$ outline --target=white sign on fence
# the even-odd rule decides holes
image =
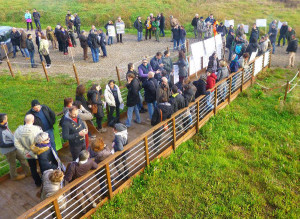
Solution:
[[[263,56],[258,57],[255,61],[255,62],[254,77],[256,75],[262,70],[263,66]]]
[[[209,56],[204,56],[203,59],[203,68],[206,68],[208,65],[209,60]]]
[[[255,51],[257,52],[252,52],[251,56],[250,57],[249,62],[253,61],[255,58],[258,52],[258,50]]]
[[[178,81],[179,83],[179,70],[178,65],[173,65],[173,67],[174,73],[173,71],[174,79],[174,83],[175,85]]]
[[[235,26],[234,25],[234,20],[225,20],[224,24],[228,29],[230,26],[231,25]]]
[[[209,57],[211,54],[212,56],[212,53],[216,51],[215,45],[215,41],[214,37],[211,37],[211,38],[204,40],[205,54],[205,55]]]
[[[220,61],[221,58],[222,60],[222,53],[223,45],[222,38],[221,34],[219,34],[215,36],[215,40],[217,55]]]
[[[193,57],[195,57],[195,60],[197,57],[197,59],[205,55],[205,49],[204,51],[203,41],[202,41],[195,43],[191,44],[191,49]]]
[[[108,36],[116,37],[114,36],[116,36],[115,27],[111,25],[109,25],[108,28]]]
[[[192,75],[201,70],[201,57],[197,58],[195,58],[192,56],[191,55],[189,65],[189,69],[190,75]]]
[[[256,26],[259,27],[266,27],[267,25],[267,20],[265,19],[256,19]]]
[[[264,62],[264,66],[265,68],[268,64],[270,52],[269,51],[265,53]]]
[[[116,22],[116,30],[117,34],[124,34],[125,32],[125,24],[120,22]]]

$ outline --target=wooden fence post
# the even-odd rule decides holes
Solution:
[[[74,71],[77,84],[78,86],[80,83],[78,76],[77,70],[74,62],[73,65],[73,69]]]
[[[217,88],[216,86],[214,96],[215,96],[214,107],[214,115],[216,115],[217,111],[217,104],[218,100],[217,95],[217,90],[218,86]]]
[[[187,38],[186,43],[186,53],[188,56],[189,50],[189,40]]]
[[[272,67],[271,66],[272,54],[271,50],[270,49],[269,54],[269,59],[268,68]]]
[[[287,95],[289,88],[289,81],[287,81],[285,92],[284,101],[286,101]]]
[[[254,73],[255,69],[255,62],[253,62],[252,72],[251,75],[252,75],[251,80],[251,86],[252,86],[254,81],[255,81]]]
[[[232,102],[231,101],[231,97],[232,83],[232,77],[230,77],[229,90],[229,92],[228,103]]]
[[[263,54],[262,67],[262,71],[264,68],[264,63],[265,57],[265,53]]]
[[[119,86],[121,86],[121,82],[119,70],[117,66],[116,65],[116,70],[119,84]]]
[[[190,67],[190,56],[188,56],[188,63]],[[190,76],[190,68],[188,68],[188,76]],[[197,74],[196,73],[196,75],[197,75]]]
[[[8,57],[7,51],[8,51],[6,43],[5,45],[2,45],[2,47],[5,53],[7,61],[7,64],[12,77],[14,78],[15,76],[12,70],[12,67]]]
[[[169,47],[167,47],[167,51],[169,52]]]
[[[196,130],[197,134],[199,130],[200,116],[200,111],[199,113],[200,109],[200,108],[199,104],[200,106],[199,102],[201,101],[197,101],[197,108],[196,106],[197,111],[197,115]]]
[[[241,85],[241,92],[243,92],[244,76],[244,68],[242,71]]]
[[[148,141],[147,135],[144,139],[145,144],[145,148],[146,162],[146,166],[149,166],[150,163],[149,156]]]
[[[111,178],[110,174],[109,163],[106,163],[105,168],[106,172],[107,180],[109,195],[109,199],[112,199],[113,197],[112,187],[111,182]]]
[[[62,219],[61,213],[59,207],[59,205],[57,200],[56,198],[53,202],[53,204],[56,216],[58,219]]]
[[[48,76],[47,69],[46,69],[44,61],[42,61],[42,66],[47,80],[49,83],[49,77]]]
[[[172,120],[173,130],[173,148],[174,152],[176,148],[176,126],[175,122],[176,124],[175,118],[174,116]]]

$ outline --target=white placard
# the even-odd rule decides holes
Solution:
[[[256,26],[259,27],[266,27],[267,25],[267,20],[265,19],[256,19]]]
[[[258,52],[258,49],[256,52],[252,52],[251,56],[250,57],[249,62],[250,62],[254,60]]]
[[[205,54],[205,56],[209,56],[208,57],[213,54],[213,52],[217,51],[216,50],[215,45],[215,40],[212,36],[211,38],[204,40]]]
[[[235,26],[234,25],[234,20],[225,20],[224,24],[228,29],[230,26],[231,25]]]
[[[197,59],[192,56],[191,55],[189,65],[190,75],[195,74],[197,72],[201,70],[201,58],[197,58]]]
[[[173,67],[174,73],[173,71],[174,76],[173,79],[174,77],[174,82],[172,83],[177,84],[175,83],[179,82],[179,70],[178,65],[173,65]]]
[[[206,68],[208,65],[209,60],[209,56],[204,56],[203,59],[203,68]]]
[[[257,75],[262,69],[263,65],[262,61],[263,63],[263,56],[261,56],[255,60],[255,63],[254,76]]]
[[[264,66],[265,68],[268,64],[270,52],[268,50],[265,54],[264,61]]]
[[[282,26],[284,22],[278,21],[278,27],[276,28],[281,29]],[[286,23],[287,23],[287,22],[286,21]]]
[[[108,28],[108,36],[115,37],[116,36],[115,27],[111,25],[109,25]]]
[[[221,34],[219,34],[215,36],[215,40],[217,55],[219,60],[221,60],[222,56],[223,43]]]
[[[125,32],[125,24],[124,23],[116,22],[116,30],[117,34],[124,34]]]
[[[203,46],[203,41],[202,41],[195,43],[191,44],[192,55],[196,58],[194,59],[198,58],[197,59],[205,55],[204,44]]]

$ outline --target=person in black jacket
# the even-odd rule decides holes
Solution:
[[[283,22],[283,23],[280,29],[280,34],[278,39],[278,43],[277,46],[280,46],[280,42],[282,38],[283,40],[283,46],[285,46],[286,36],[288,30],[288,26],[286,22]]]
[[[222,34],[221,35],[223,39],[227,34],[228,32],[226,27],[223,23],[222,21],[219,26],[218,26],[216,30],[217,30],[218,34]]]
[[[25,55],[21,49],[20,46],[21,35],[14,26],[12,29],[12,31],[10,35],[13,48],[13,58],[15,58],[16,57],[17,47],[19,47],[19,49],[21,52],[23,57],[25,57]]]
[[[177,91],[179,90],[177,86],[175,85],[173,85],[171,90],[172,92],[172,94],[169,101],[172,106],[173,112],[174,113],[181,109],[183,109],[185,106],[185,102],[184,97]]]
[[[194,31],[195,39],[197,39],[198,35],[197,36],[198,32],[197,30],[197,26],[199,19],[199,15],[197,14],[195,14],[195,16],[192,21],[191,24],[194,28]]]
[[[47,106],[45,105],[41,105],[38,100],[33,100],[31,103],[31,108],[26,114],[26,115],[31,114],[34,116],[34,124],[32,125],[36,125],[41,127],[43,131],[48,133],[50,137],[50,141],[52,146],[54,150],[56,150],[55,139],[54,137],[53,126],[56,120],[56,116],[54,112]]]
[[[270,29],[268,34],[269,36],[270,42],[271,40],[272,48],[272,54],[276,53],[275,52],[275,48],[277,33],[277,29],[275,25],[272,25],[271,29]]]
[[[295,55],[297,51],[298,45],[298,41],[295,37],[295,35],[292,35],[292,39],[289,43],[286,51],[290,54],[289,61],[289,67],[294,67],[295,57]]]
[[[81,84],[77,86],[76,91],[76,95],[75,100],[80,101],[81,105],[86,109],[90,109],[91,107],[86,100],[86,98],[84,96],[86,92],[86,89],[84,85],[82,84]]]
[[[160,34],[163,34],[160,36],[165,37],[165,31],[164,33],[165,25],[165,16],[164,18],[163,13],[161,13],[160,16],[160,25],[159,26],[160,30]]]
[[[88,59],[87,53],[88,49],[87,36],[86,32],[83,30],[79,36],[79,38],[80,44],[83,50],[83,59],[86,60]]]
[[[27,35],[26,46],[30,56],[31,63],[31,67],[33,68],[37,68],[37,67],[34,61],[34,54],[35,52],[34,45],[32,41],[32,35],[30,34]]]
[[[68,55],[68,43],[69,35],[67,31],[66,31],[62,26],[60,30],[61,32],[60,34],[62,47],[64,54],[64,55]]]
[[[255,25],[257,24],[253,24],[253,26],[250,37],[249,43],[256,43],[258,41],[259,37],[259,28]]]
[[[93,61],[94,63],[99,62],[99,55],[100,51],[99,49],[100,45],[98,41],[98,38],[97,31],[93,29],[91,30],[90,31],[90,32],[88,36],[88,44],[91,50]],[[93,25],[92,27],[94,27]]]
[[[128,88],[127,103],[127,115],[126,126],[129,127],[131,126],[131,122],[133,113],[133,111],[135,112],[136,120],[134,120],[134,122],[140,124],[141,122],[138,106],[140,99],[139,92],[141,88],[138,80],[134,74],[130,73],[127,75],[128,83],[126,84],[127,90]]]
[[[206,91],[206,86],[207,82],[206,84],[207,77],[206,79],[206,74],[202,74],[204,75],[201,75],[199,80],[193,82],[193,84],[196,88],[197,89],[195,94],[195,98],[197,98],[202,95],[208,95],[211,93],[208,91]]]
[[[174,46],[173,50],[175,51],[175,50],[179,49],[180,35],[180,30],[179,25],[177,25],[173,28],[171,29],[173,30],[171,30],[173,34],[173,40]]]
[[[36,28],[41,30],[41,26],[40,19],[41,17],[39,11],[38,13],[36,9],[33,9],[33,16],[36,27]]]
[[[102,29],[100,29],[98,30],[99,44],[103,53],[103,57],[102,55],[103,58],[107,57],[106,42],[106,38],[105,34],[104,34]]]
[[[62,42],[61,33],[61,25],[58,23],[55,29],[54,34],[58,42],[59,50],[61,52],[63,52],[64,51]]]
[[[77,37],[78,39],[81,32],[80,30],[81,22],[80,18],[76,12],[74,15],[75,16],[74,21],[74,25],[76,29]]]
[[[259,44],[257,43],[249,43],[249,44],[245,52],[248,53],[249,53],[249,54],[251,58],[251,54],[254,52],[258,51],[259,53]],[[237,57],[240,58],[240,57],[241,56]]]
[[[98,84],[93,84],[87,94],[88,102],[89,100],[90,105],[96,105],[97,107],[97,113],[93,114],[96,118],[98,132],[99,131],[103,133],[106,132],[106,129],[102,127],[102,121],[104,116],[103,107],[103,103],[101,99],[102,91],[102,89],[100,85]]]
[[[78,116],[78,111],[77,107],[73,106],[69,108],[69,110],[65,116],[63,125],[62,126],[62,138],[69,141],[69,146],[73,161],[74,161],[78,158],[81,151],[85,150],[86,147],[85,142],[85,136],[88,132],[83,122]]]
[[[144,81],[143,85],[142,85],[144,89],[145,101],[146,102],[148,107],[149,119],[151,120],[154,110],[157,104],[156,99],[156,91],[158,86],[158,82],[157,81],[154,77],[154,72],[149,72],[148,75],[148,79],[145,81]]]
[[[227,47],[229,51],[229,55],[228,60],[231,60],[231,57],[233,53],[233,47],[232,45],[234,41],[234,33],[235,35],[234,31],[230,31],[227,36],[226,41],[226,49]]]
[[[137,30],[137,36],[138,38],[137,37],[138,42],[142,41],[143,29],[143,25],[141,19],[141,18],[139,15],[134,23],[134,26]]]

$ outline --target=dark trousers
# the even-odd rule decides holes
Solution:
[[[162,37],[166,37],[165,36],[164,28],[160,28],[160,34],[162,34]]]
[[[29,29],[29,23],[31,27],[31,30],[33,30],[33,27],[32,22],[27,22],[27,32]]]
[[[42,184],[42,181],[40,176],[37,171],[37,160],[35,159],[29,159],[27,160],[29,165],[33,180],[34,180],[36,185],[39,186]]]
[[[127,179],[129,176],[129,171],[127,165],[127,154],[126,152],[122,155],[118,156],[115,160],[115,166],[119,175],[116,179],[118,181],[122,179],[123,177],[123,179]],[[121,163],[122,163],[122,165],[118,165]],[[123,168],[122,166],[123,164]]]
[[[62,52],[64,51],[62,42],[60,41],[58,41],[59,51]]]
[[[280,47],[280,42],[282,38],[283,40],[283,46],[285,46],[286,36],[287,35],[280,35],[278,39],[278,44]]]
[[[145,39],[147,40],[148,35],[149,33],[149,39],[151,39],[151,29],[146,29]]]
[[[61,45],[62,43],[62,48],[64,53],[68,53],[68,46],[67,42],[62,42]]]
[[[85,141],[83,142],[81,143],[83,144],[77,145],[72,145],[68,146],[70,147],[70,153],[71,151],[73,161],[74,161],[78,158],[81,151],[86,149]]]
[[[76,28],[76,32],[79,38],[80,32],[80,25],[76,25],[75,28]]]
[[[116,117],[115,121],[118,122],[119,122],[120,116],[120,104],[117,104],[116,107],[110,106],[109,108],[108,123],[110,123],[113,119],[113,114],[116,109]]]
[[[107,54],[106,47],[107,46],[103,45],[102,44],[101,49],[103,53],[103,57],[104,55],[106,58]]]
[[[84,47],[86,48],[83,48],[83,57],[85,61],[88,57],[87,55],[88,47]]]
[[[117,34],[117,42],[121,42],[122,44],[122,34]]]
[[[34,20],[36,27],[36,28],[41,30],[41,27],[40,20]]]
[[[102,123],[103,117],[100,116],[96,114],[93,115],[96,117],[96,121],[98,129],[102,129]]]
[[[45,61],[46,59],[47,66],[50,66],[51,64],[51,60],[49,55],[44,55]]]

